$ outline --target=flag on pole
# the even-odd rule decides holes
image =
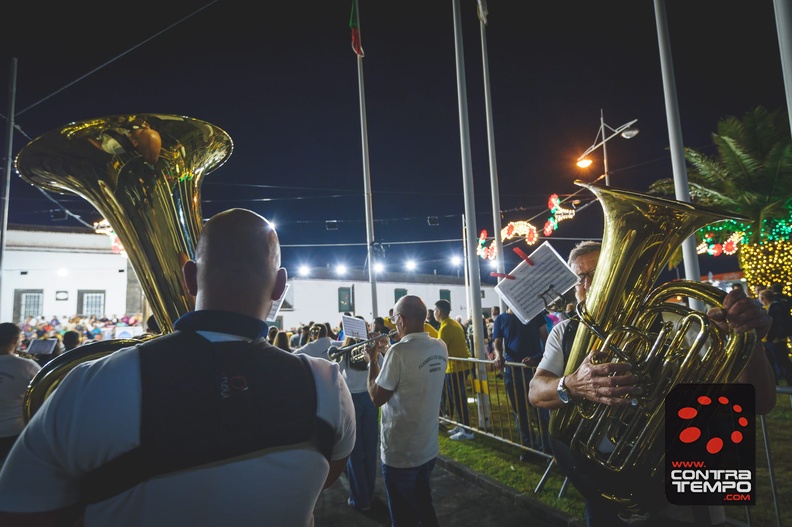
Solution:
[[[357,9],[357,0],[353,0],[352,4],[350,20],[350,25],[352,40],[352,48],[358,56],[363,57],[364,53],[362,46],[360,32],[359,19]]]
[[[487,18],[488,12],[486,0],[477,0],[477,11],[478,17],[483,24],[487,26]]]

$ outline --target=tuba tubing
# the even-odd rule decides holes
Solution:
[[[674,250],[699,229],[710,224],[730,219],[750,221],[743,217],[612,187],[601,187],[576,181],[577,185],[587,188],[597,196],[603,209],[604,231],[597,269],[586,299],[576,307],[580,321],[564,374],[574,373],[592,348],[605,351],[602,362],[628,362],[639,377],[642,394],[634,398],[631,406],[609,406],[585,400],[553,411],[549,427],[550,436],[582,464],[591,465],[594,472],[611,476],[598,478],[597,493],[628,511],[640,513],[651,507],[640,487],[643,481],[654,481],[662,465],[663,429],[663,400],[672,388],[681,383],[720,383],[732,381],[743,368],[751,354],[756,337],[754,332],[739,335],[725,331],[711,323],[704,313],[669,302],[674,297],[683,296],[713,307],[721,307],[726,293],[708,284],[684,280],[675,281],[656,287],[655,283]],[[603,442],[611,442],[611,448],[602,449]],[[657,326],[657,316],[662,316],[663,322]]]
[[[202,226],[200,189],[204,177],[224,163],[232,153],[233,143],[225,131],[209,123],[188,117],[164,114],[131,114],[111,116],[71,123],[42,135],[29,143],[16,155],[15,166],[20,176],[33,185],[54,192],[79,195],[87,201],[107,220],[126,252],[151,310],[164,333],[172,332],[175,320],[193,309],[194,300],[185,287],[180,270],[184,263],[195,256],[195,245]],[[28,387],[23,418],[27,421],[67,373],[79,363],[101,357],[121,348],[153,338],[147,335],[142,338],[104,341],[77,347],[60,355],[45,365]]]

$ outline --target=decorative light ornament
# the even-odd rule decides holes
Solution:
[[[547,220],[544,226],[543,230],[543,234],[546,236],[550,236],[554,231],[557,227],[557,222],[555,222],[552,218]]]
[[[543,229],[543,233],[545,236],[549,236],[557,229],[560,222],[574,217],[576,213],[575,209],[562,207],[560,197],[556,194],[552,194],[548,200],[548,207],[550,210],[550,216],[546,222]]]
[[[501,240],[506,241],[521,236],[527,245],[533,245],[537,243],[539,238],[537,228],[529,222],[525,221],[518,221],[514,222],[509,222],[501,231]],[[497,255],[496,247],[494,245],[494,239],[489,246],[486,245],[487,231],[485,230],[481,232],[478,242],[477,253],[482,259],[495,259]]]
[[[487,245],[487,236],[488,234],[486,230],[482,230],[479,237],[478,241],[477,250],[477,255],[481,257],[479,258],[492,260],[497,257],[495,248],[491,243],[489,247]]]
[[[538,240],[537,228],[527,221],[518,221],[516,222],[510,222],[501,232],[501,237],[503,241],[505,241],[516,237],[521,236],[528,245],[534,245]]]

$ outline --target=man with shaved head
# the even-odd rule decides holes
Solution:
[[[397,329],[400,339],[387,352],[380,368],[376,348],[369,350],[368,392],[374,404],[382,408],[380,432],[382,468],[392,525],[397,526],[408,525],[437,526],[437,520],[432,501],[430,475],[439,452],[438,435],[438,414],[448,358],[447,346],[442,340],[430,337],[424,328],[427,312],[426,304],[418,296],[408,295],[401,298],[395,305],[390,319]]]
[[[266,342],[268,313],[285,290],[287,272],[280,265],[279,239],[271,223],[251,210],[232,209],[213,216],[205,225],[197,245],[195,259],[184,263],[183,276],[188,292],[195,296],[195,310],[176,320],[174,332],[75,366],[33,417],[12,450],[0,476],[0,525],[66,525],[81,517],[82,525],[147,526],[284,525],[313,526],[313,510],[320,491],[335,482],[344,468],[355,441],[354,409],[349,391],[336,363],[279,350]]]

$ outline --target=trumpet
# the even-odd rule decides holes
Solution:
[[[356,370],[362,371],[367,369],[366,354],[365,347],[376,340],[386,337],[389,339],[397,334],[398,330],[394,329],[386,334],[381,334],[366,340],[352,344],[348,346],[340,348],[332,345],[328,350],[328,355],[331,360],[339,363],[343,360],[348,361],[348,366]]]

